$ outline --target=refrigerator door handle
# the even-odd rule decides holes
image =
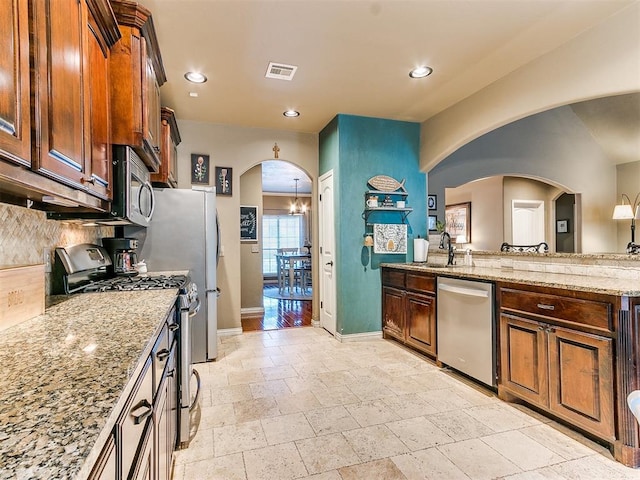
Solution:
[[[216,294],[218,298],[221,294],[221,292],[220,288],[217,288],[213,289],[209,289],[204,292],[207,293],[216,293]]]

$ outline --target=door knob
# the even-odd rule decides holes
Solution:
[[[326,265],[333,266],[334,262],[332,261],[328,262],[324,265]]]

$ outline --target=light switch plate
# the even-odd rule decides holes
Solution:
[[[257,245],[252,245],[251,250],[252,253],[259,253],[259,246]]]

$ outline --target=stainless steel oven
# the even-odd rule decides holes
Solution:
[[[90,244],[81,244],[73,246],[56,248],[54,266],[52,273],[52,294],[89,293],[96,293],[108,291],[140,291],[158,289],[178,289],[178,296],[176,302],[176,322],[169,322],[169,331],[177,336],[178,360],[177,397],[178,446],[183,449],[189,445],[190,437],[195,431],[193,420],[196,416],[195,408],[198,403],[201,387],[200,375],[192,364],[192,323],[201,306],[198,289],[191,277],[191,272],[184,271],[150,272],[144,275],[130,276],[115,275],[109,268],[111,261],[106,249],[98,245]]]

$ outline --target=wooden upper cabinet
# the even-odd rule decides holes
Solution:
[[[119,33],[114,29],[115,19],[105,0],[35,0],[31,2],[34,34],[33,58],[34,80],[33,90],[34,96],[33,132],[35,141],[33,147],[32,168],[42,174],[107,200],[111,197],[111,187],[109,131],[109,94],[106,81],[109,77],[109,47],[117,40]]]
[[[112,143],[132,146],[152,172],[158,172],[160,167],[160,139],[161,135],[160,96],[159,88],[163,85],[166,79],[151,15],[149,11],[138,3],[125,0],[112,0],[111,4],[119,25],[122,38],[112,49],[110,62],[112,79],[110,86],[112,116],[119,120],[113,123],[112,134]]]
[[[160,168],[158,173],[151,174],[151,181],[155,186],[166,187],[177,187],[177,147],[180,143],[181,139],[173,110],[167,107],[162,107],[161,112],[162,119],[161,132],[161,161]]]
[[[104,3],[92,1],[88,1],[89,11],[88,57],[89,61],[90,123],[90,161],[86,167],[92,181],[87,187],[96,195],[108,200],[112,200],[112,177],[111,116],[110,93],[110,48],[120,36],[113,13],[109,10],[112,21],[106,29],[100,26],[100,20],[104,20],[108,15],[100,15],[100,8]]]
[[[0,3],[0,52],[0,72],[4,72],[2,81],[0,85],[0,158],[30,167],[31,161],[30,107],[29,35],[28,0],[5,0]]]

